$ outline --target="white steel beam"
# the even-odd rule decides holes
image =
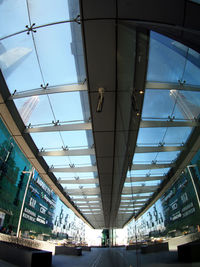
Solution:
[[[126,178],[125,183],[129,183],[134,182],[132,183],[137,182],[143,182],[152,181],[159,180],[163,180],[167,177],[165,176],[146,176],[142,177],[128,177]]]
[[[95,188],[90,188],[74,189],[66,189],[65,191],[70,195],[88,195],[86,196],[98,195],[100,193],[100,189],[97,187]]]
[[[90,201],[100,201],[102,200],[98,197],[91,197],[83,196],[83,198],[77,198],[72,196],[71,200],[76,203],[79,203],[81,201],[89,202]]]
[[[159,164],[155,163],[157,164],[133,164],[131,170],[144,170],[155,169],[170,168],[174,166],[175,165],[171,163],[169,164]]]
[[[31,133],[48,132],[66,131],[73,131],[88,130],[92,130],[92,126],[90,122],[86,122],[88,123],[76,123],[72,124],[54,125],[48,126],[34,127],[26,128],[24,132],[27,133]]]
[[[133,194],[131,193],[136,194],[149,193],[154,192],[160,187],[158,186],[133,186],[135,187],[130,188],[132,187],[124,187],[122,193],[124,195],[129,194]]]
[[[150,89],[167,90],[177,90],[182,91],[180,90],[189,91],[200,91],[200,86],[189,85],[185,84],[175,83],[168,83],[152,82],[146,82],[146,86],[145,84],[146,89]]]
[[[87,208],[91,207],[95,208],[94,207],[100,208],[101,206],[98,202],[97,204],[93,203],[89,204],[91,203],[79,204],[76,203],[76,205],[80,208],[82,208],[87,207],[85,208],[89,207]]]
[[[86,166],[84,167],[73,167],[65,168],[67,167],[61,168],[49,168],[49,172],[54,172],[52,173],[59,172],[73,173],[86,172],[97,172],[97,167],[95,166]]]
[[[139,196],[132,196],[134,197],[130,196],[131,197],[123,196],[122,195],[121,200],[133,200],[144,199],[147,201],[146,199],[149,199],[151,197],[149,196],[143,196],[137,195]]]
[[[145,153],[162,152],[166,152],[177,151],[181,151],[186,148],[183,146],[137,146],[135,150],[135,153]]]
[[[19,92],[17,92],[9,97],[9,100],[11,100],[28,97],[44,95],[49,94],[61,93],[68,92],[85,91],[87,90],[87,85],[85,84],[68,84],[70,85],[50,86],[45,89],[46,88],[38,88],[36,89]]]
[[[95,151],[92,147],[92,149],[77,149],[61,150],[43,151],[39,152],[39,156],[76,156],[91,155],[95,155]]]
[[[137,207],[135,208],[142,207],[144,206],[144,204],[142,205],[143,204],[136,205],[131,203],[130,205],[120,205],[120,208],[125,208],[123,209],[128,208],[134,208]]]
[[[163,127],[198,127],[200,126],[200,122],[196,121],[162,121],[146,120],[147,121],[143,120],[140,123],[140,128],[146,128]]]
[[[134,200],[132,201],[126,201],[122,202],[122,200],[120,206],[124,205],[123,204],[127,205],[128,204],[132,205],[135,204],[144,204],[147,202],[145,201],[139,201],[135,202]]]
[[[100,181],[96,178],[93,178],[89,179],[81,179],[75,180],[77,179],[72,180],[72,179],[69,180],[59,179],[59,182],[62,184],[98,184],[99,182]]]

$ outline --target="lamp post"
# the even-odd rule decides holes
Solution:
[[[187,168],[192,182],[196,196],[199,208],[200,210],[200,201],[198,193],[196,187],[192,174],[190,169],[191,167],[195,167],[198,165],[193,164],[195,165],[188,165]]]
[[[22,216],[25,202],[26,197],[28,190],[29,184],[33,174],[34,170],[33,166],[31,170],[32,171],[24,171],[21,173],[29,173],[29,175],[25,190],[23,199],[22,203],[19,217],[17,231],[17,235],[16,233],[17,238],[19,237],[19,233],[20,229]]]

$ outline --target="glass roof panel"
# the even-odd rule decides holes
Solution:
[[[154,127],[156,128],[141,128],[140,127],[137,141],[138,145],[146,145],[144,144],[153,145],[157,145],[164,142],[166,146],[167,145],[179,145],[186,142],[190,133],[191,133],[192,129],[193,128],[187,127],[177,127],[159,128]]]
[[[164,168],[162,169],[157,169],[141,170],[132,170],[130,175],[133,176],[138,177],[136,176],[147,175],[151,174],[153,177],[154,175],[159,176],[159,175],[161,176],[165,174],[169,171],[170,168]],[[129,177],[129,175],[126,176]]]
[[[85,131],[70,131],[66,132],[60,132],[62,133],[56,132],[49,132],[31,133],[32,137],[39,150],[43,148],[48,151],[49,150],[58,150],[62,149],[63,146],[67,146],[71,148],[84,148],[88,147],[88,145]],[[62,140],[60,136],[60,134],[62,136]]]
[[[29,0],[28,3],[30,13],[31,21],[37,25],[41,25],[49,23],[67,20],[71,17],[69,15],[69,11],[70,5],[68,8],[70,1],[62,0],[41,0],[43,1],[37,0]],[[73,15],[77,15],[75,17],[79,14],[76,12],[80,10],[79,9],[79,4],[78,0],[73,0],[73,2],[76,2],[77,10]],[[46,13],[47,9],[48,7],[48,13],[47,11]]]
[[[183,80],[184,80],[186,84],[196,85],[200,85],[200,78],[199,74],[200,64],[200,54],[195,51],[191,49],[188,49],[188,59],[186,63],[185,71],[183,76]]]
[[[190,1],[195,3],[200,4],[200,0],[190,0]]]
[[[79,177],[81,179],[82,177],[82,179],[86,178],[84,179],[88,178],[92,178],[94,177],[94,173],[92,172],[85,173],[87,172],[81,173],[78,172],[74,173],[76,172],[67,173],[59,172],[55,172],[54,174],[58,180],[60,177],[61,179],[66,178]]]
[[[0,38],[4,37],[22,30],[26,28],[24,27],[29,24],[28,14],[27,11],[26,0],[8,0],[4,1],[0,1],[0,6],[1,4],[0,11],[1,14],[0,19]]]
[[[155,159],[157,155],[157,153],[135,153],[133,158],[133,162],[134,164],[151,163],[154,159],[155,161]]]
[[[160,162],[160,161],[163,162],[171,162],[175,160],[179,154],[179,152],[177,151],[173,151],[169,152],[161,152],[157,153],[157,155],[155,159],[156,160]]]
[[[158,163],[168,163],[176,159],[178,153],[180,152],[174,151],[170,152],[165,152],[147,153],[135,153],[134,155],[133,162],[134,164],[145,163],[151,163],[153,161],[158,161]]]
[[[50,95],[49,96],[53,109],[56,119],[60,121],[60,122],[69,121],[79,120],[83,120],[82,108],[81,105],[80,96],[79,92],[70,92],[68,93],[62,93]]]
[[[0,57],[0,66],[8,87],[12,95],[14,91],[22,91],[40,87],[42,83],[42,77],[40,72],[38,63],[37,58],[35,52],[34,45],[30,34],[23,33],[0,41],[0,50],[1,48]]]
[[[53,145],[56,148],[61,148],[63,145],[62,141],[58,132],[42,132],[40,133],[32,133],[30,134],[32,138],[39,150],[43,148],[52,148]],[[53,144],[52,145],[52,140],[54,140]]]
[[[139,182],[125,183],[124,185],[127,187],[133,187],[134,189],[134,186],[139,186],[143,185],[148,186],[156,186],[160,184],[162,182],[158,180],[155,181],[149,181]]]
[[[88,172],[90,173],[68,173],[56,172],[55,175],[57,178],[57,179],[61,178],[62,179],[73,179],[77,177],[79,177],[81,179],[88,179],[92,178],[90,179],[94,178],[94,173]]]
[[[26,125],[30,125],[28,124],[34,125],[50,123],[55,120],[54,119],[53,112],[52,112],[50,103],[47,95],[44,95],[40,96],[35,96],[28,98],[17,99],[15,100],[14,101],[19,112],[25,124]]]
[[[68,166],[66,165],[70,166],[68,165],[72,163],[71,162],[69,158],[70,157],[64,157],[66,156],[58,157],[60,156],[56,157],[52,156],[53,157],[43,157],[48,165],[51,166],[53,165],[55,167]]]
[[[44,79],[44,86],[47,82],[51,86],[65,84],[76,83],[78,82],[77,75],[75,67],[74,55],[72,54],[71,45],[72,40],[71,33],[70,22],[65,24],[60,24],[38,29],[36,33],[34,33],[34,38],[41,68]]]
[[[83,189],[92,188],[96,188],[96,185],[92,184],[80,184],[82,183],[78,184],[67,184],[61,183],[61,184],[64,188],[65,189],[80,189],[80,185],[82,188]]]
[[[175,112],[174,113],[174,109],[176,105],[176,103],[172,97],[171,93],[170,95],[170,90],[148,90],[148,88],[145,92],[144,102],[142,116],[144,118],[168,118],[168,116],[175,116],[175,118],[183,118],[183,116],[179,110],[177,108]],[[151,100],[151,101],[148,100],[152,99]]]
[[[76,131],[72,132],[68,131],[69,132],[62,132],[62,137],[64,141],[65,145],[66,145],[71,148],[86,148],[88,147],[88,143],[86,133],[86,131]]]
[[[185,59],[187,55],[187,47],[182,44],[180,49],[177,49],[177,42],[169,38],[155,32],[151,32],[150,37],[150,41],[149,60],[148,65],[147,80],[150,81],[174,82],[178,82],[178,80],[182,80],[184,69]]]
[[[179,144],[183,143],[184,144],[187,140],[189,136],[193,129],[189,127],[169,127],[166,132],[166,134],[164,138],[164,142],[167,143]]]
[[[137,141],[137,145],[142,145],[140,144],[146,145],[144,144],[149,144],[153,145],[153,144],[157,145],[161,142],[162,142],[164,134],[165,134],[166,129],[164,128],[140,128],[139,131]]]
[[[173,90],[174,89],[170,90],[170,96],[174,103],[175,104],[173,114],[172,112],[171,116],[175,116],[175,118],[182,118],[186,120],[191,120],[195,118],[198,118],[200,113],[200,92],[188,91],[183,91]]]
[[[76,156],[78,157],[72,156],[45,156],[44,158],[48,165],[54,165],[54,167],[63,166],[63,167],[68,165],[71,164],[75,164],[76,167],[87,166],[91,166],[91,160],[90,156]]]

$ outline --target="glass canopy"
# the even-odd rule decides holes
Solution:
[[[200,112],[200,81],[199,77],[200,67],[199,61],[200,55],[191,49],[171,39],[154,32],[150,32],[150,38],[149,59],[146,80],[146,85],[140,125],[135,152],[133,158],[131,170],[127,172],[127,175],[122,193],[122,198],[120,206],[120,210],[122,215],[124,210],[128,211],[132,210],[132,214],[138,213],[145,205],[147,200],[155,193],[167,176],[172,167],[174,167],[179,156],[182,150],[186,149],[188,139],[195,127],[193,123],[198,120]],[[137,197],[141,197],[148,192],[147,198],[138,205],[136,199],[141,200]],[[129,199],[124,200],[123,198],[129,196]]]
[[[37,1],[18,0],[14,1],[7,0],[1,2],[0,9],[1,14],[0,21],[0,66],[11,94],[10,101],[13,100],[26,127],[26,133],[30,134],[39,151],[39,155],[43,157],[49,167],[49,172],[52,172],[79,209],[84,215],[98,214],[101,210],[101,204],[99,184],[96,165],[95,152],[93,145],[92,130],[90,120],[90,113],[87,101],[87,86],[85,82],[86,77],[84,68],[81,26],[77,21],[79,13],[79,0],[67,1],[61,0],[55,1],[51,0]],[[85,206],[81,207],[81,200],[83,196]],[[83,103],[86,108],[82,108]]]

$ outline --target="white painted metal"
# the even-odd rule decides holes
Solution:
[[[153,169],[157,169],[170,168],[174,166],[175,165],[171,163],[169,164],[133,164],[131,170],[144,170]]]
[[[95,155],[95,150],[93,149],[68,149],[70,150],[66,150],[44,151],[39,152],[39,156],[76,156],[91,155]]]
[[[137,182],[141,182],[152,181],[159,180],[163,180],[167,177],[165,176],[145,176],[143,177],[127,177],[125,181],[126,183]]]
[[[72,173],[87,172],[97,172],[97,167],[95,166],[86,166],[84,167],[74,167],[70,168],[72,167],[56,168],[57,167],[53,168],[49,168],[49,172],[63,172],[70,173],[68,172]]]
[[[176,83],[168,83],[152,82],[146,82],[146,89],[151,89],[168,90],[177,90],[181,91],[179,90],[190,91],[200,91],[200,87],[198,86],[184,84]]]
[[[200,122],[196,121],[158,121],[150,120],[146,121],[142,120],[140,123],[140,128],[145,128],[162,127],[198,127],[200,126]]]
[[[186,148],[183,146],[137,146],[135,150],[135,153],[145,153],[162,152],[166,152],[177,151],[181,151]]]
[[[19,92],[17,92],[9,97],[9,100],[11,100],[28,97],[44,95],[49,94],[61,93],[68,92],[85,91],[87,90],[87,85],[85,84],[68,84],[70,85],[50,86],[45,89],[43,88],[38,88],[36,89]]]
[[[38,127],[26,128],[24,132],[27,133],[31,133],[48,132],[66,131],[73,131],[88,130],[92,130],[92,126],[90,122],[86,122],[88,123],[80,123],[68,124],[58,125],[44,126]]]

